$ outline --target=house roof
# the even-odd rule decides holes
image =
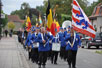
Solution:
[[[102,2],[98,4],[94,9],[92,15],[88,18],[94,19],[98,16],[102,16]]]
[[[8,21],[17,22],[25,23],[24,22],[24,20],[21,20],[18,15],[8,15]]]

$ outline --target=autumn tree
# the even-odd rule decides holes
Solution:
[[[8,22],[8,24],[7,24],[9,29],[13,29],[12,30],[16,27],[15,26],[14,22]]]

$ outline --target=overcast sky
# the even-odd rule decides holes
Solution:
[[[43,1],[45,0],[2,0],[3,5],[3,9],[4,13],[9,14],[13,11],[16,10],[20,9],[21,4],[24,2],[30,3],[28,4],[33,8],[37,7],[35,6],[43,5]],[[96,0],[87,0],[91,3],[94,1],[98,1]]]

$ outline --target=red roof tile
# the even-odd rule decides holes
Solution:
[[[95,7],[93,12],[91,16],[102,16],[102,2],[100,3]]]
[[[24,20],[22,20],[18,17],[20,16],[14,15],[8,15],[8,21],[19,22],[24,23]]]

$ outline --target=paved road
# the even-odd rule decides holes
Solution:
[[[26,63],[26,58],[25,58],[20,50],[20,48],[18,47],[14,37],[13,38],[7,37],[9,38],[2,38],[0,41],[0,68],[29,68],[29,66],[27,62]],[[25,61],[25,65],[24,63]]]
[[[28,60],[28,58],[27,54],[28,54],[26,50],[24,50],[21,44],[17,42],[17,38],[16,37],[14,38],[8,38],[8,41],[6,38],[1,41],[0,44],[0,68],[38,68],[38,65],[34,63],[32,63],[32,62]],[[79,49],[77,56],[77,68],[102,68],[102,55],[98,54],[97,54],[94,52],[92,52],[86,49]],[[50,61],[47,62],[47,64],[46,68],[68,68],[67,62],[65,62],[59,58],[58,61],[58,65],[54,65],[50,63]],[[11,57],[12,55],[12,59]]]
[[[82,48],[87,50],[89,51],[92,52],[96,53],[94,52],[98,51],[102,51],[102,47],[101,46],[98,50],[97,48],[93,46],[94,47],[89,48],[91,49]]]

